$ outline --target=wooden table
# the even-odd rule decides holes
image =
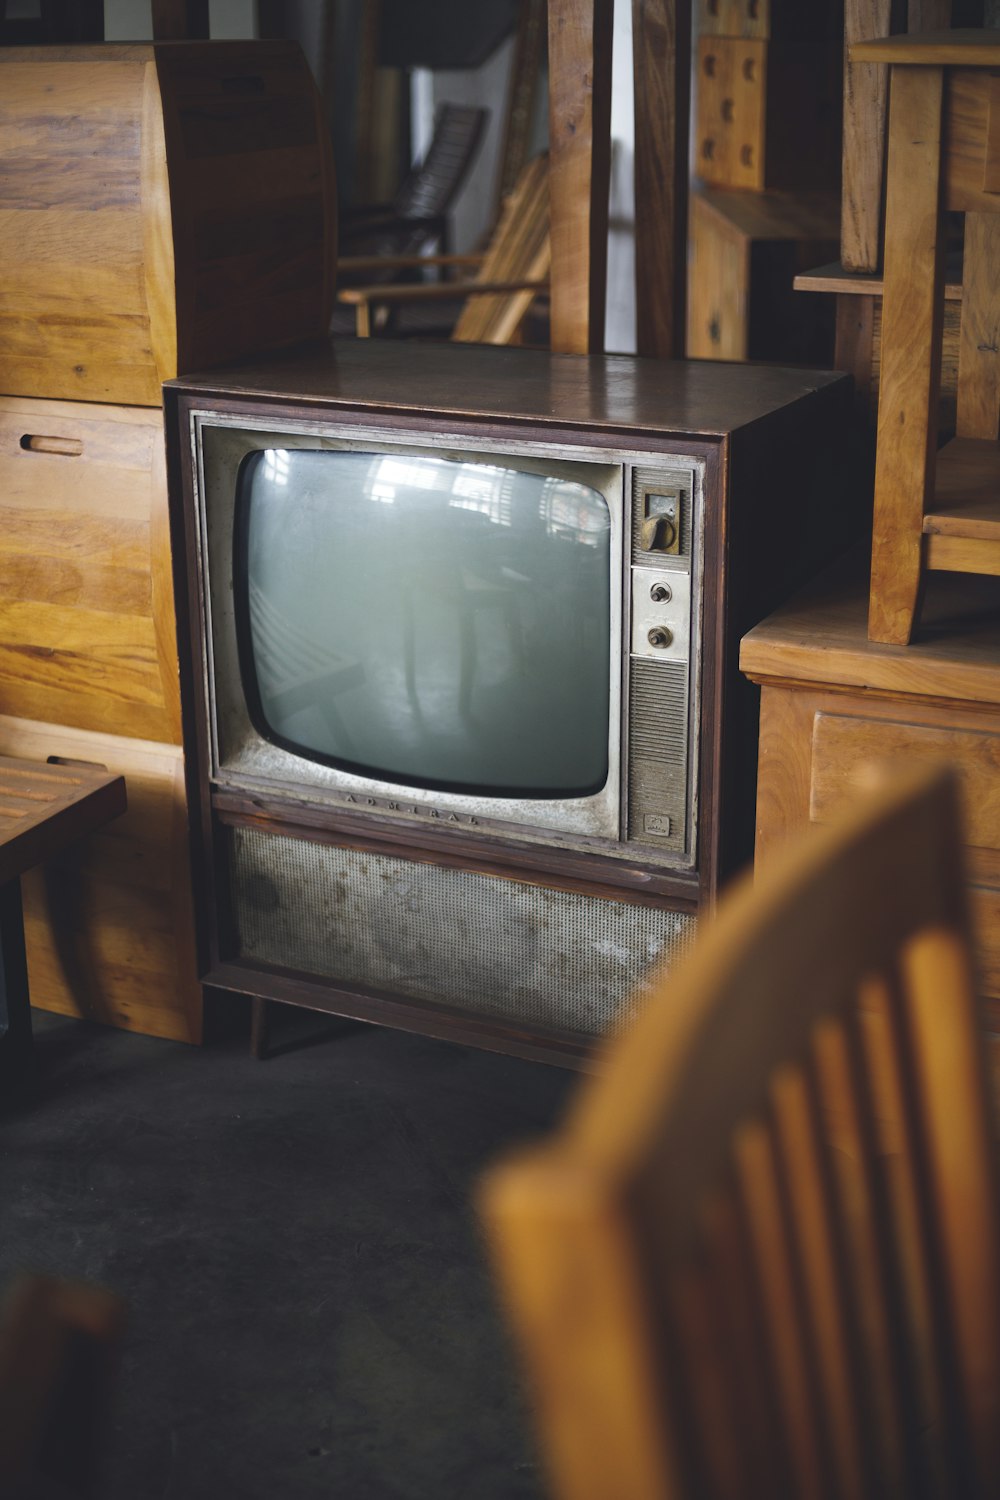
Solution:
[[[40,763],[0,756],[0,1107],[29,1082],[33,1071],[31,1025],[20,884],[20,875],[48,859],[67,844],[82,837],[126,810],[125,779],[94,766]]]
[[[965,801],[967,867],[979,943],[983,992],[988,997],[992,1024],[1000,1028],[1000,579],[937,573],[929,574],[921,628],[908,647],[867,640],[867,558],[834,570],[743,637],[740,668],[762,688],[757,799],[756,860],[763,864],[781,839],[811,821],[825,822],[864,780],[873,761],[951,760],[961,772]]]

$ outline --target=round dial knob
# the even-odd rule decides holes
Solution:
[[[655,648],[666,648],[673,642],[673,635],[670,629],[664,626],[659,626],[653,628],[648,631],[647,638],[649,644]]]
[[[673,598],[672,590],[668,584],[662,583],[656,583],[650,589],[650,598],[655,602],[668,602]]]

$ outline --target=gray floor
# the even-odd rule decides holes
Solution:
[[[110,1500],[186,1500],[190,1497],[445,1497],[516,1500],[543,1493],[517,1380],[470,1207],[470,1189],[483,1165],[508,1144],[540,1132],[558,1116],[575,1078],[558,1070],[373,1028],[341,1027],[318,1016],[282,1011],[275,1035],[280,1054],[261,1064],[249,1058],[243,1039],[199,1050],[35,1014],[42,1087],[34,1103],[0,1122],[0,1286],[22,1266],[96,1279],[122,1294],[131,1309],[105,1490]]]

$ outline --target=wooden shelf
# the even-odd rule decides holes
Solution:
[[[973,28],[956,28],[898,35],[875,40],[854,42],[849,49],[849,61],[897,65],[901,64],[940,67],[1000,68],[1000,34]]]
[[[934,499],[922,522],[926,540],[926,565],[929,569],[965,573],[1000,574],[1000,445],[990,440],[957,438],[942,448],[938,458]]]
[[[881,297],[883,289],[883,278],[881,273],[870,274],[848,272],[839,263],[835,262],[796,275],[793,284],[795,290],[803,291],[833,293],[843,295],[863,295]],[[961,302],[962,296],[960,257],[949,257],[946,267],[945,301]]]

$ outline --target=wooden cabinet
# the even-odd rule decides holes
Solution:
[[[990,998],[992,1023],[1000,1025],[1000,579],[936,575],[929,579],[921,639],[906,647],[867,641],[867,575],[862,564],[852,575],[832,574],[745,636],[741,647],[741,670],[761,686],[756,843],[756,861],[763,864],[783,838],[811,821],[825,822],[871,777],[873,766],[948,760],[960,770],[965,810],[967,868],[978,935],[983,992]]]
[[[170,743],[180,744],[180,707],[161,410],[0,397],[0,714]]]
[[[328,326],[334,267],[333,156],[319,98],[301,50],[292,42],[232,42],[0,49],[0,263],[4,268],[4,294],[0,306],[0,393],[160,406],[160,383],[177,374],[317,336]]]
[[[201,1037],[201,995],[196,979],[176,642],[161,410],[2,397],[0,401],[0,753],[41,761],[56,758],[90,762],[126,776],[129,804],[126,815],[54,863],[24,879],[25,926],[32,998],[38,1006],[190,1042]]]

